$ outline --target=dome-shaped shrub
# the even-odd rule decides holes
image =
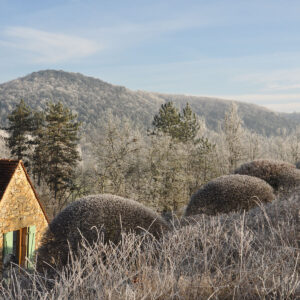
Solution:
[[[37,253],[37,269],[41,271],[45,266],[44,262],[54,267],[59,267],[67,264],[70,247],[75,256],[82,240],[82,236],[90,244],[97,241],[99,233],[103,234],[105,244],[110,241],[116,244],[120,242],[122,232],[132,232],[141,233],[147,231],[158,238],[163,231],[169,229],[167,222],[163,220],[160,216],[150,209],[135,201],[112,195],[106,194],[101,195],[93,195],[82,198],[72,203],[57,215],[50,224],[48,229],[43,238],[42,244]]]
[[[217,178],[209,182],[202,187],[192,196],[186,209],[185,216],[201,214],[215,215],[221,213],[228,213],[234,211],[247,210],[257,205],[257,202],[270,202],[275,198],[272,187],[264,181],[255,177],[244,175],[225,175]]]
[[[294,189],[300,184],[300,171],[293,165],[285,162],[273,160],[255,160],[250,162],[249,162],[242,165],[233,172],[236,174],[240,174],[245,175],[254,176],[266,181],[268,183],[274,188],[275,192],[287,192]]]

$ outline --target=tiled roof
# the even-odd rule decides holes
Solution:
[[[15,171],[18,165],[19,161],[17,160],[0,159],[0,201],[5,191],[7,186],[11,179],[11,178]]]

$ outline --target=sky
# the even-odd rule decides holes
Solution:
[[[296,0],[196,0],[107,0],[0,0],[0,84],[39,70],[54,69],[80,73],[134,90],[216,97],[254,103],[276,111],[289,112],[300,112],[300,1]]]

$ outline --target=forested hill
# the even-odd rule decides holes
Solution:
[[[140,91],[132,91],[124,87],[113,85],[100,80],[77,73],[71,73],[62,71],[48,70],[31,73],[26,76],[0,85],[0,122],[1,126],[5,125],[7,115],[22,98],[34,109],[43,109],[48,101],[60,101],[78,114],[79,118],[83,123],[83,127],[87,130],[96,128],[99,121],[105,111],[111,110],[113,114],[123,117],[128,117],[137,123],[149,128],[154,115],[158,110],[161,104],[171,100],[179,107],[184,106],[186,102],[189,102],[193,110],[198,114],[205,117],[208,128],[216,129],[219,121],[223,119],[225,111],[229,109],[231,101],[222,100],[213,98],[178,95],[172,95]],[[256,105],[238,102],[239,112],[247,127],[257,132],[266,134],[275,133],[278,128],[293,128],[297,125],[300,125],[300,114],[279,114]]]

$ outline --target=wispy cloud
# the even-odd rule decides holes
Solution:
[[[115,49],[122,49],[139,45],[145,41],[149,43],[169,34],[176,34],[182,31],[200,28],[205,28],[212,25],[212,20],[210,20],[206,17],[201,18],[190,15],[180,15],[182,16],[171,17],[160,20],[137,22],[124,20],[118,21],[113,25],[96,27],[90,31],[96,36],[101,37],[101,40],[106,41],[106,44]]]
[[[74,36],[43,31],[26,27],[8,27],[3,32],[5,39],[0,40],[0,44],[3,46],[9,47],[26,51],[32,59],[32,62],[37,63],[52,63],[63,62],[88,56],[94,54],[102,48],[96,43],[88,39]]]
[[[172,18],[154,21],[138,23],[128,22],[124,22],[115,26],[108,27],[104,27],[99,31],[102,31],[111,34],[159,34],[172,32],[182,30],[203,27],[207,27],[212,24],[212,21],[207,18],[203,18],[200,20],[190,15],[176,16],[176,18]]]

